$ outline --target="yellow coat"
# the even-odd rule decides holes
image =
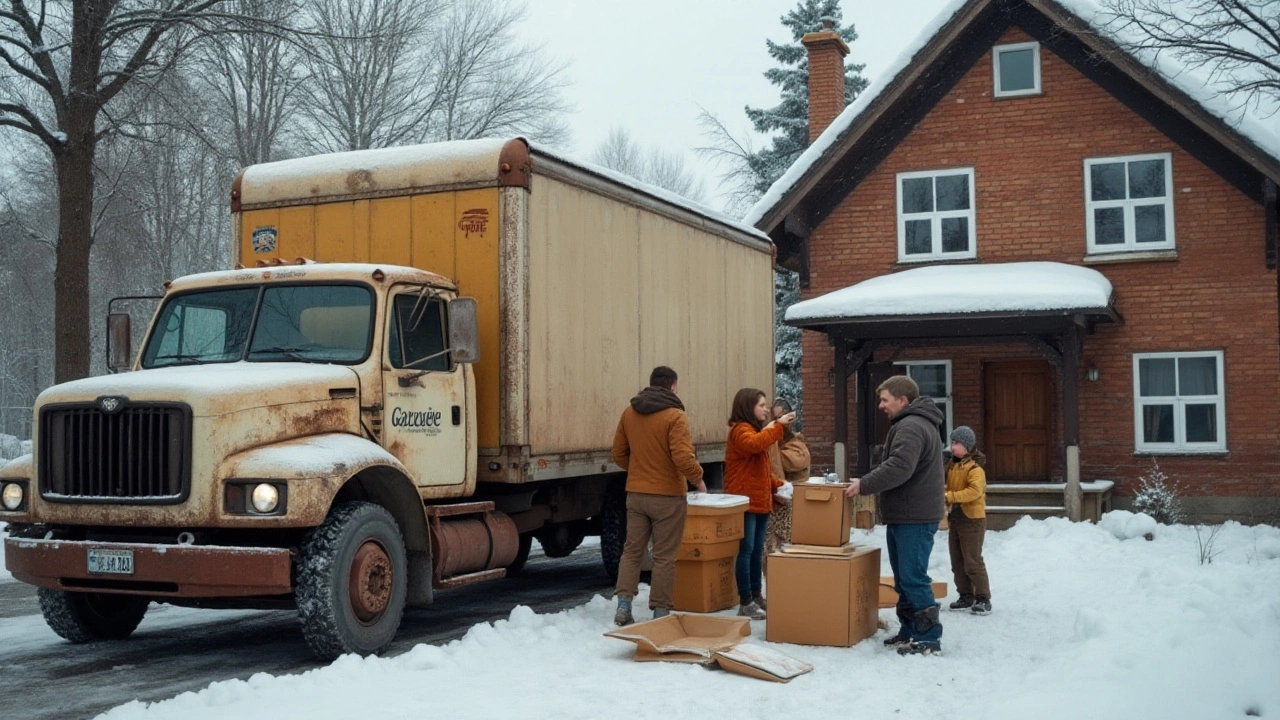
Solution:
[[[971,519],[985,518],[985,495],[986,481],[985,472],[973,454],[959,460],[952,459],[948,464],[946,472],[945,501],[948,505],[960,504],[964,515]]]

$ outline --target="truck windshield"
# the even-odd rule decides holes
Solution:
[[[266,285],[193,292],[175,296],[165,303],[143,353],[142,368],[213,363],[291,361],[355,364],[368,356],[373,316],[373,296],[367,285],[309,284],[305,285]]]

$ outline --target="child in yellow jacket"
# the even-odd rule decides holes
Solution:
[[[955,584],[961,598],[949,605],[952,610],[968,609],[975,615],[985,615],[991,612],[991,599],[989,581],[982,552],[986,527],[985,516],[985,498],[986,478],[981,463],[985,459],[980,452],[975,452],[976,436],[973,430],[967,426],[959,426],[950,434],[952,457],[946,472],[945,501],[950,508],[948,514],[950,555]]]

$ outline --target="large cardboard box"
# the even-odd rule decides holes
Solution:
[[[675,610],[704,613],[715,612],[733,607],[739,603],[734,571],[737,541],[732,541],[735,549],[732,555],[708,560],[676,560],[676,576],[673,602]]]
[[[895,576],[881,576],[879,583],[879,590],[878,603],[880,608],[890,608],[895,607],[898,600],[898,595],[894,588]],[[948,590],[948,583],[940,581],[933,581],[931,585],[935,599],[941,600],[947,596]]]
[[[744,514],[749,504],[749,499],[743,496],[713,493],[693,493],[690,497],[687,507],[682,542],[686,544],[698,544],[715,543],[741,539],[744,535]]]
[[[874,634],[877,628],[878,610],[876,602],[880,565],[880,548],[859,548],[849,555],[775,553],[770,555],[767,567],[767,584],[768,612],[766,622],[766,639],[771,642],[848,647]]]
[[[845,497],[844,492],[849,487],[849,483],[797,483],[793,490],[793,515],[791,539],[793,543],[804,545],[840,546],[849,542],[851,529],[853,525],[854,505],[853,499]]]
[[[677,560],[699,560],[704,561],[721,559],[727,557],[736,557],[740,546],[740,540],[734,539],[721,542],[711,543],[682,543],[678,551]]]
[[[674,613],[662,618],[635,624],[605,633],[606,637],[618,638],[636,643],[635,661],[655,660],[712,664],[716,651],[729,649],[751,634],[749,619],[737,617],[715,617]]]

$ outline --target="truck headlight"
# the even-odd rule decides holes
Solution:
[[[25,497],[25,489],[24,484],[15,482],[8,482],[3,484],[3,488],[0,491],[0,502],[6,510],[15,511],[22,507]]]
[[[266,514],[274,511],[277,507],[279,503],[279,492],[274,485],[267,483],[260,483],[253,488],[251,495],[251,503],[253,508],[256,512]]]

